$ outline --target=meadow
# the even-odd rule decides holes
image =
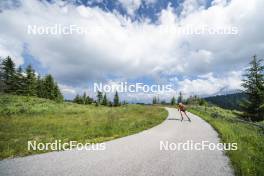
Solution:
[[[243,122],[238,119],[238,111],[227,110],[214,106],[207,107],[203,106],[191,106],[189,111],[199,116],[205,120],[213,126],[218,132],[219,136],[224,143],[237,143],[238,147],[238,150],[232,151],[227,151],[226,153],[229,157],[234,168],[236,175],[241,176],[260,176],[264,174],[264,132],[262,128],[252,125],[253,124]],[[263,121],[256,124],[259,125],[264,125]]]
[[[125,105],[118,107],[112,107],[89,105],[81,105],[68,102],[60,103],[50,100],[33,97],[0,94],[0,159],[29,155],[38,153],[49,152],[47,151],[41,151],[27,150],[28,141],[34,141],[46,143],[61,140],[62,142],[77,141],[81,143],[97,143],[114,139],[133,134],[152,127],[162,122],[167,116],[167,111],[162,108],[154,106],[134,105]]]

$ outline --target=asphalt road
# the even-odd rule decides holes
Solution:
[[[106,149],[102,151],[73,150],[71,151],[53,152],[25,157],[12,159],[7,159],[0,161],[0,176],[16,175],[21,176],[36,176],[40,175],[47,176],[75,176],[77,175],[98,176],[162,176],[160,175],[169,176],[226,176],[233,175],[233,171],[229,164],[229,160],[221,150],[210,150],[207,148],[204,150],[183,150],[183,147],[174,148],[180,143],[187,143],[188,141],[194,143],[200,143],[204,141],[217,144],[219,141],[218,135],[210,125],[195,115],[188,113],[191,118],[192,122],[184,121],[180,122],[180,116],[176,109],[167,108],[169,115],[167,119],[161,124],[153,128],[137,134],[107,142],[105,144]],[[170,144],[170,150],[164,150],[163,144],[167,143]]]

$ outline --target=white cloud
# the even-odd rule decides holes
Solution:
[[[229,88],[237,88],[238,82],[233,80],[235,76],[227,73],[239,71],[249,62],[249,58],[255,53],[263,58],[264,40],[263,32],[259,29],[264,26],[263,13],[264,1],[260,0],[245,1],[233,0],[228,4],[223,0],[215,0],[212,7],[204,8],[205,1],[184,0],[182,15],[177,16],[171,6],[163,10],[159,17],[159,24],[152,24],[147,21],[139,22],[132,22],[129,17],[122,16],[116,11],[112,13],[96,8],[68,5],[42,3],[41,1],[28,0],[22,2],[22,6],[16,9],[4,10],[0,15],[0,56],[10,55],[16,58],[16,64],[22,64],[23,44],[27,44],[29,52],[63,85],[80,86],[87,85],[88,81],[108,79],[112,77],[131,79],[146,76],[154,77],[158,79],[164,75],[170,77],[176,75],[184,78],[182,84],[187,86],[180,88],[188,93],[198,90],[204,93],[213,93],[220,89],[222,84],[230,83]],[[53,36],[27,35],[27,24],[49,25],[58,24],[66,25],[73,24],[89,28],[90,32],[86,35]],[[188,26],[206,25],[211,27],[236,26],[239,30],[239,35],[181,35],[177,31]],[[133,0],[124,2],[133,13],[139,7],[141,0]],[[199,76],[211,72],[215,75],[225,75],[224,82],[222,77],[196,78]]]
[[[239,90],[241,87],[241,80],[242,76],[240,71],[236,72],[235,71],[216,77],[215,77],[212,72],[205,75],[201,75],[196,79],[192,80],[188,79],[185,79],[179,82],[178,81],[179,89],[178,91],[184,92],[185,96],[196,95],[204,96],[207,95],[211,95],[215,94],[220,93],[219,91],[224,90]],[[222,93],[224,93],[224,92],[220,92]]]
[[[74,88],[70,86],[59,84],[60,90],[61,90],[63,94],[69,94],[69,96],[74,95],[76,95],[76,91],[75,88]]]
[[[21,42],[11,38],[12,39],[5,38],[4,35],[1,39],[0,37],[0,57],[4,57],[9,56],[13,59],[16,65],[20,65],[23,64],[23,59],[21,55],[21,54],[23,51],[23,44]]]

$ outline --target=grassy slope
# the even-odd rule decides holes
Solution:
[[[162,122],[167,116],[167,112],[163,109],[156,107],[137,105],[129,105],[111,108],[102,106],[96,107],[93,105],[81,105],[70,103],[57,103],[49,100],[30,97],[3,95],[0,95],[0,158],[29,155],[35,153],[41,153],[41,151],[27,151],[27,140],[35,140],[38,142],[54,142],[54,140],[61,140],[64,142],[73,141],[84,142],[101,142],[128,135],[150,128]]]
[[[227,151],[228,156],[230,157],[231,161],[237,175],[254,176],[259,176],[264,174],[264,136],[260,129],[248,124],[242,123],[236,121],[236,117],[233,111],[227,110],[222,109],[217,107],[211,107],[206,109],[203,107],[194,107],[189,110],[193,113],[201,117],[211,124],[218,132],[223,142],[228,143],[233,143],[233,142],[238,144],[238,151]],[[217,118],[212,118],[212,113],[214,113],[216,112],[221,116]]]

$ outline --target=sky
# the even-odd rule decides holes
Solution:
[[[12,56],[17,66],[25,66],[32,63],[38,74],[44,75],[50,73],[55,77],[66,99],[72,99],[77,93],[82,94],[85,90],[90,96],[94,96],[93,83],[102,82],[106,84],[115,85],[121,82],[127,82],[132,84],[138,82],[148,85],[159,84],[168,84],[173,85],[173,90],[168,92],[150,93],[122,93],[120,98],[133,102],[150,102],[153,96],[158,94],[161,99],[168,100],[173,96],[177,96],[180,91],[187,97],[191,95],[208,96],[241,90],[241,81],[243,73],[253,55],[263,58],[264,52],[264,0],[258,0],[175,0],[68,0],[64,1],[58,0],[0,0],[0,57]],[[45,27],[57,25],[66,26],[73,25],[87,29],[85,34],[55,35],[49,34],[40,35],[28,34],[28,25]],[[192,32],[201,29],[211,29],[198,33]]]

